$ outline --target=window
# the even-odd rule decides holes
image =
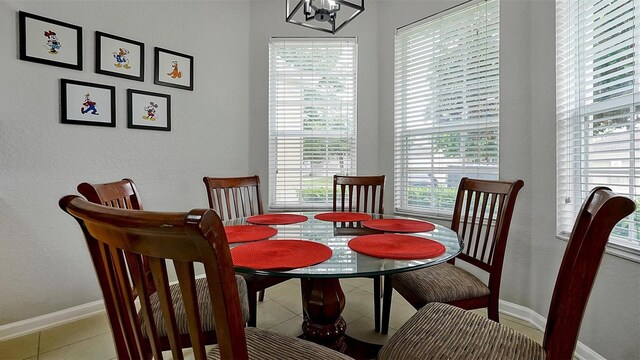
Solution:
[[[269,173],[270,208],[330,208],[332,203],[333,174],[352,175],[356,173],[356,117],[357,47],[356,39],[334,38],[301,38],[295,39],[271,38],[269,48]]]
[[[594,186],[607,186],[616,192],[636,199],[640,191],[640,168],[636,161],[640,143],[640,97],[636,99],[640,81],[640,53],[636,52],[640,37],[637,26],[640,16],[640,0],[605,0],[595,1],[573,0],[557,0],[556,5],[556,74],[557,78],[556,95],[557,117],[557,232],[561,235],[568,236],[584,198]],[[640,212],[637,212],[619,223],[610,237],[609,244],[640,254],[640,235],[638,231]]]
[[[395,41],[395,195],[395,207],[397,212],[445,216],[452,213],[459,182],[462,177],[485,179],[498,179],[499,83],[499,1],[491,0],[456,9],[436,18],[428,18],[418,23],[397,30]]]

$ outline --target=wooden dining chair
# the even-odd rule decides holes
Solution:
[[[260,181],[259,176],[242,177],[218,178],[206,177],[202,178],[206,188],[210,208],[217,212],[223,221],[233,219],[263,214],[263,208],[260,193]],[[288,278],[280,277],[274,277],[246,274],[241,274],[245,279],[247,283],[249,295],[249,305],[250,313],[249,326],[256,326],[257,322],[257,305],[256,296],[260,302],[264,300],[265,289],[288,280]]]
[[[514,182],[481,180],[463,178],[460,183],[455,203],[451,227],[464,242],[464,250],[457,258],[487,273],[488,277],[488,285],[466,270],[454,265],[454,261],[414,271],[385,276],[385,296],[383,304],[382,332],[386,334],[388,329],[392,292],[392,287],[418,310],[429,302],[442,302],[468,309],[487,307],[489,319],[499,322],[498,306],[501,277],[507,240],[516,198],[524,184],[521,179]]]
[[[119,181],[99,184],[81,183],[77,188],[78,192],[84,196],[90,202],[110,207],[131,210],[143,210],[142,202],[135,183],[130,179],[124,179]],[[149,264],[145,258],[141,258],[141,266],[143,273],[143,284],[147,293],[151,295],[151,307],[154,311],[154,320],[161,349],[168,350],[170,346],[166,325],[164,325],[163,314],[160,310],[160,305],[154,282],[151,276],[151,270]],[[184,306],[177,284],[169,288],[175,300],[175,310],[178,323],[182,325],[180,334],[183,338],[182,344],[189,348],[190,344],[187,332]],[[216,342],[216,334],[213,319],[208,316],[203,319],[204,338],[207,344],[212,344]],[[204,295],[206,291],[206,282],[203,278],[196,280],[198,290],[199,300],[207,311],[202,315],[211,314],[211,305],[207,303],[208,299]],[[140,327],[143,342],[149,338],[144,318]],[[248,321],[249,319],[248,299],[246,303],[244,317]],[[134,284],[132,295],[136,297],[138,293]],[[136,261],[132,258],[126,258],[127,262]],[[133,279],[135,285],[136,279]]]
[[[584,202],[575,223],[561,263],[550,306],[542,345],[514,330],[476,314],[447,304],[431,303],[422,308],[400,328],[378,354],[379,359],[522,359],[572,359],[585,309],[610,233],[617,223],[635,210],[635,203],[626,197],[618,196],[605,187],[594,188]]]
[[[91,203],[77,196],[70,195],[62,198],[59,203],[60,207],[77,220],[85,236],[103,294],[119,359],[163,359],[161,340],[158,335],[160,325],[165,327],[173,359],[183,359],[182,347],[192,347],[194,359],[245,359],[286,358],[349,359],[344,355],[307,341],[253,328],[244,328],[243,311],[240,299],[246,296],[244,278],[235,275],[225,232],[220,219],[214,211],[206,209],[194,210],[187,213],[166,213],[113,208]],[[202,329],[209,314],[213,314],[218,343],[207,353],[205,346],[207,335]],[[152,295],[143,285],[144,273],[142,259],[147,259],[151,276],[158,291]],[[207,278],[196,279],[194,263],[200,264],[204,269]],[[185,315],[182,319],[176,315],[177,294],[181,300]],[[167,269],[174,268],[178,284],[170,285]],[[162,312],[164,321],[161,325],[152,320],[156,311]],[[137,292],[140,308],[138,312],[132,293],[132,285]],[[142,340],[142,324],[150,335],[147,342]],[[204,288],[199,285],[200,280],[204,281]],[[154,295],[158,304],[154,307]],[[210,304],[209,309],[202,304]],[[183,336],[184,327],[188,330]]]
[[[375,176],[350,176],[334,175],[333,182],[333,211],[352,212],[358,212],[378,214],[384,214],[384,209],[383,203],[384,193],[385,175]],[[374,283],[374,319],[376,332],[380,331],[381,288],[382,278],[378,276],[373,277]]]

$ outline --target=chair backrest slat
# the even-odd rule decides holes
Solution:
[[[499,286],[508,234],[517,195],[524,184],[520,179],[514,182],[481,180],[463,178],[460,183],[454,209],[451,227],[464,240],[465,248],[457,259],[465,261],[489,273],[489,286],[492,296],[499,296]]]
[[[383,201],[384,197],[384,188],[385,176],[348,176],[334,175],[333,186],[333,211],[339,211],[375,213],[380,214],[384,213]]]
[[[147,286],[142,286],[144,283],[145,274],[141,257],[136,254],[128,253],[129,257],[128,263],[131,274],[140,303],[141,313],[145,319],[153,319],[153,311],[150,300],[151,294]],[[154,359],[162,360],[163,358],[157,328],[155,321],[145,321],[146,332]]]
[[[611,232],[618,222],[635,211],[636,205],[631,199],[614,194],[608,187],[595,187],[585,200],[577,217],[563,257],[554,289],[547,320],[543,343],[548,359],[558,359],[571,358],[575,348],[580,327],[586,305]]]
[[[204,349],[205,342],[202,332],[198,330],[202,328],[201,323],[197,292],[195,280],[195,273],[192,262],[174,261],[175,270],[179,282],[186,315],[188,322],[190,338],[193,345],[194,355],[197,360],[206,359],[206,352]]]
[[[263,213],[260,192],[260,181],[258,176],[251,176],[249,177],[242,177],[220,178],[204,177],[203,179],[207,192],[210,208],[217,212],[223,220],[244,217],[261,214]]]
[[[167,260],[171,260],[176,271],[186,313],[187,326],[197,359],[204,359],[205,353],[202,330],[200,324],[193,267],[194,261],[204,266],[221,358],[247,359],[248,355],[239,295],[225,231],[219,216],[212,210],[194,210],[188,213],[164,213],[119,209],[93,204],[76,196],[66,196],[60,200],[60,207],[76,219],[83,230],[99,280],[110,320],[114,319],[112,328],[119,358],[130,359],[146,358],[146,349],[140,344],[131,325],[140,328],[137,311],[132,304],[132,296],[126,294],[131,288],[128,278],[132,279],[140,300],[141,314],[145,321],[150,339],[153,355],[162,359],[157,343],[156,331],[150,323],[154,321],[149,302],[150,291],[140,283],[143,277],[142,258],[146,259],[156,286],[158,298],[174,360],[183,358],[167,273]],[[124,258],[136,260],[125,262]]]
[[[134,301],[134,296],[132,292],[132,284],[129,280],[129,275],[128,268],[125,261],[125,257],[122,250],[113,247],[109,247],[110,253],[110,257],[114,263],[113,269],[118,290],[122,293],[121,303],[123,304],[123,311],[128,317],[122,321],[128,321],[128,326],[133,334],[138,353],[143,354],[145,353],[140,326],[138,326],[138,317],[136,313],[136,307]]]

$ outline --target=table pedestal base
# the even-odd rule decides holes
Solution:
[[[304,321],[302,326],[303,332],[302,338],[325,346],[344,353],[346,350],[345,337],[346,323],[340,314],[344,308],[346,301],[338,279],[324,278],[316,278],[306,279],[302,278],[301,282],[304,317]]]

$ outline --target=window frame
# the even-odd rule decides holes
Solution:
[[[307,211],[328,210],[332,209],[332,180],[334,174],[353,175],[357,172],[358,118],[358,37],[269,37],[269,59],[268,82],[269,92],[268,97],[269,107],[268,114],[269,118],[268,131],[268,170],[269,178],[268,193],[269,202],[267,206],[268,210],[283,211]],[[276,191],[278,191],[277,170],[277,159],[278,154],[275,148],[275,140],[282,131],[273,128],[278,120],[274,118],[277,112],[274,108],[275,96],[275,86],[271,80],[277,76],[272,73],[272,43],[277,42],[288,42],[316,41],[321,42],[344,42],[353,44],[353,68],[347,77],[352,77],[353,82],[349,84],[352,89],[352,101],[348,102],[349,113],[347,116],[353,119],[352,128],[345,130],[322,130],[316,131],[316,135],[307,137],[329,139],[347,139],[349,146],[348,164],[344,173],[337,171],[327,171],[325,182],[321,187],[326,189],[327,193],[326,201],[318,203],[297,201],[297,203],[276,202]],[[288,136],[298,135],[304,143],[304,135],[309,131],[304,129],[286,130]],[[296,191],[303,191],[303,185],[299,184],[300,188]],[[339,136],[344,132],[347,136]],[[304,121],[299,122],[304,127]],[[314,189],[313,186],[305,189]]]
[[[437,179],[433,180],[425,189],[446,189],[452,193],[451,208],[435,207],[424,209],[409,206],[410,199],[408,194],[412,175],[408,165],[399,165],[399,163],[407,161],[410,157],[401,147],[408,148],[409,141],[399,143],[398,127],[406,126],[406,119],[400,119],[398,113],[402,111],[398,104],[402,101],[399,97],[398,85],[394,85],[394,179],[394,213],[443,220],[450,220],[459,181],[450,181],[447,176],[446,183],[452,186],[441,187],[432,185]],[[496,71],[497,91],[495,97],[497,109],[494,128],[495,150],[494,162],[486,165],[482,161],[473,166],[481,178],[499,179],[500,174],[499,163],[499,125],[500,121],[499,106],[500,102],[499,79],[499,58],[500,0],[493,0],[498,13],[497,20],[497,41],[495,45],[497,49],[496,53],[498,57]],[[396,29],[394,72],[395,83],[399,83],[398,74],[398,58],[399,54],[398,45],[399,39],[398,34],[412,30],[434,21],[439,21],[443,18],[457,13],[472,10],[477,12],[478,7],[492,0],[469,0]],[[460,130],[456,133],[466,137],[475,131],[482,131],[481,127],[477,125],[468,129]],[[470,175],[459,169],[448,172],[455,177],[459,178]],[[416,135],[422,135],[436,137],[431,134],[437,133],[423,129],[412,132]],[[434,178],[437,170],[437,166],[433,166],[423,172]],[[461,123],[465,126],[470,122],[471,116],[467,116]],[[471,165],[466,160],[455,163]],[[459,158],[468,159],[473,159],[464,155]],[[485,17],[485,24],[491,18]],[[489,44],[486,49],[493,48]],[[465,44],[472,44],[471,40]],[[481,142],[488,138],[481,138]],[[477,156],[477,152],[470,155]],[[447,163],[442,159],[440,163]],[[473,54],[470,50],[467,54]],[[469,139],[463,141],[474,141]],[[404,181],[401,184],[398,180]],[[487,166],[484,170],[482,166]],[[402,53],[406,52],[405,48]]]
[[[635,135],[635,125],[638,121],[640,102],[634,97],[639,91],[640,75],[638,68],[640,53],[636,52],[639,38],[635,31],[630,34],[616,30],[615,37],[595,42],[596,37],[604,34],[610,36],[608,32],[612,25],[603,26],[592,21],[583,23],[587,18],[599,20],[608,3],[602,4],[592,12],[577,0],[557,0],[555,12],[556,20],[556,124],[557,128],[556,151],[556,238],[567,241],[570,236],[571,226],[587,193],[607,177],[613,169],[633,174],[636,167],[632,158],[628,166],[614,165],[616,153],[634,153],[640,142]],[[607,253],[640,263],[640,245],[629,239],[632,234],[625,237],[612,235],[607,246]],[[633,65],[633,73],[629,76],[612,78],[607,69],[613,66],[625,69],[623,60],[618,61],[620,47],[624,49],[629,37],[634,45],[631,57]],[[604,125],[603,128],[624,125],[615,121],[629,116],[629,131],[595,134],[596,122],[612,121],[614,125]],[[618,8],[612,7],[610,12],[618,14],[614,17],[606,18],[605,24],[624,24],[628,11],[617,10],[628,3],[621,1]],[[627,187],[631,189],[639,186],[638,175],[630,176],[629,185],[609,179],[602,184],[614,188]],[[613,143],[629,144],[627,148],[595,150],[613,142],[603,138],[628,135],[629,139],[619,141],[615,138]],[[640,1],[632,0],[632,22],[637,30],[640,22]],[[612,86],[625,81],[631,81],[630,94],[616,94],[619,88]],[[638,232],[638,224],[632,229],[633,220],[628,220],[630,225],[626,230],[633,234]],[[587,43],[594,45],[602,44],[603,48],[587,47]],[[639,193],[629,189],[631,199]],[[609,161],[608,167],[595,162]],[[588,29],[592,30],[593,36],[586,35]],[[606,60],[605,66],[598,64]],[[612,87],[611,93],[605,91]],[[621,110],[628,109],[628,113]]]

